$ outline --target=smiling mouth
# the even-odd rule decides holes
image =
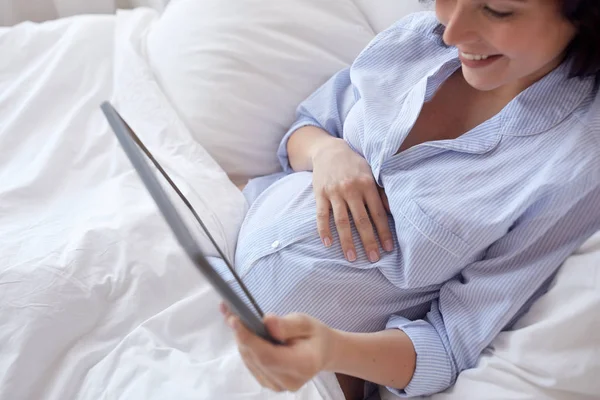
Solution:
[[[460,52],[460,55],[464,58],[471,61],[476,61],[487,60],[488,58],[500,56],[498,54],[492,55],[474,54],[462,52]]]

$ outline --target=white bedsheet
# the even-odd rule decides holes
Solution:
[[[109,98],[178,184],[231,258],[237,232],[247,205],[243,197],[205,150],[193,140],[158,88],[143,58],[141,37],[158,14],[150,10],[137,10],[112,16],[82,16],[41,25],[23,24],[0,33],[0,399],[129,399],[329,399],[339,396],[339,388],[327,384],[331,375],[323,375],[297,393],[275,394],[261,388],[242,365],[231,335],[218,312],[218,297],[183,254],[98,110],[101,102]],[[197,227],[190,223],[209,254],[215,254]]]

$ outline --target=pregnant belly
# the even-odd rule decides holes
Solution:
[[[240,274],[244,282],[260,306],[264,311],[283,315],[293,312],[304,312],[337,329],[356,332],[374,332],[384,329],[387,321],[392,314],[399,314],[412,319],[422,317],[428,310],[430,301],[436,293],[402,290],[390,283],[376,266],[369,268],[353,268],[343,258],[337,259],[314,255],[313,241],[307,241],[290,246],[283,250],[260,258]]]
[[[235,263],[237,271],[263,310],[281,315],[293,312],[305,312],[335,328],[348,331],[363,332],[382,330],[390,316],[399,313],[408,317],[421,317],[427,310],[429,302],[435,295],[431,288],[416,290],[399,289],[381,272],[399,267],[399,250],[384,254],[380,261],[374,264],[369,262],[360,243],[358,235],[354,229],[358,260],[352,263],[346,262],[333,225],[334,246],[326,249],[321,242],[316,229],[316,208],[311,183],[312,177],[310,173],[295,173],[287,176],[271,185],[256,198],[249,210],[239,235]]]

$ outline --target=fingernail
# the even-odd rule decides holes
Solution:
[[[373,250],[369,252],[369,260],[374,263],[375,262],[379,261],[379,256],[377,252]]]
[[[323,242],[326,247],[330,247],[332,244],[332,242],[330,238],[329,237],[325,237],[323,240]]]
[[[346,254],[347,259],[351,262],[355,261],[356,259],[356,252],[355,254],[354,250],[348,250]]]
[[[231,316],[233,317],[228,318],[227,322],[230,328],[231,328],[235,330],[237,329],[237,325],[236,322],[235,317]]]
[[[276,319],[271,323],[271,327],[273,330],[273,332],[271,332],[273,335],[279,337],[281,329],[279,320],[277,319]]]
[[[391,240],[386,240],[383,245],[384,249],[385,250],[389,252],[393,251],[394,246],[393,245],[393,241]]]

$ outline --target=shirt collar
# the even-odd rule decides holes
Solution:
[[[594,89],[594,78],[570,78],[571,62],[565,61],[561,65],[521,93],[506,106],[500,113],[502,130],[502,134],[508,136],[526,136],[538,134],[546,131],[557,125],[575,111],[590,95]]]
[[[508,136],[528,136],[538,134],[548,130],[555,126],[578,108],[596,87],[598,83],[594,77],[580,78],[570,78],[572,60],[566,60],[550,73],[521,93],[506,106],[499,114],[502,134]],[[455,59],[445,60],[444,67],[448,64],[452,67],[456,66],[456,61],[460,65],[458,57],[458,50],[453,46],[446,45],[443,40],[445,25],[439,24],[432,31],[436,37],[441,47],[446,48],[451,54],[455,54]],[[484,145],[480,150],[488,146]]]
[[[509,136],[528,136],[542,133],[557,125],[575,111],[590,95],[595,90],[595,77],[581,78],[570,78],[571,62],[567,60],[541,79],[519,94],[493,118],[456,139],[440,141],[431,144],[437,147],[442,147],[472,153],[484,153],[493,149],[499,142],[502,135]],[[460,61],[455,47],[447,47],[449,52],[452,56],[446,59],[430,77],[443,74],[443,79],[438,79],[436,86],[427,88],[429,98],[444,80],[460,67]]]

